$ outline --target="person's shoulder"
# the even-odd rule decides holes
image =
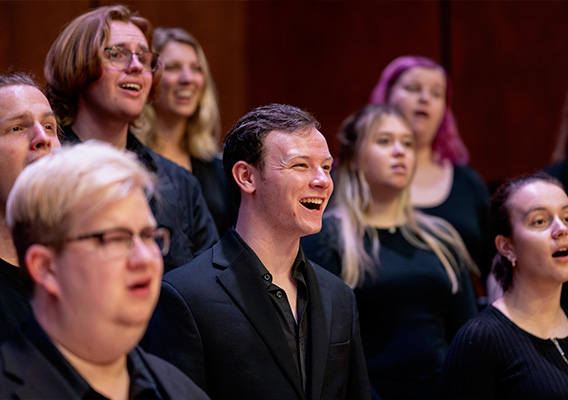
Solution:
[[[454,179],[457,181],[463,181],[473,185],[486,187],[485,181],[478,172],[474,169],[466,165],[454,165]]]
[[[146,148],[147,153],[152,159],[155,163],[157,167],[158,171],[158,175],[166,175],[171,177],[177,181],[182,180],[187,181],[188,184],[197,186],[198,182],[195,176],[189,171],[172,161],[155,152],[149,148]]]
[[[346,295],[351,296],[352,290],[344,281],[334,274],[311,260],[308,259],[309,263],[311,266],[317,278],[320,285],[325,287],[337,293],[341,293]]]
[[[194,382],[186,375],[174,365],[152,354],[148,353],[138,346],[135,350],[145,362],[159,382],[158,382],[168,393],[173,398],[209,399],[209,396]]]
[[[213,247],[206,250],[187,263],[166,273],[163,277],[163,281],[175,286],[199,285],[208,280],[208,279],[214,271],[212,267],[213,248],[219,244],[217,242]]]
[[[562,179],[568,172],[568,158],[558,162],[553,163],[545,167],[542,171],[558,179]]]

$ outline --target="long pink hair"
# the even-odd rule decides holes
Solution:
[[[403,56],[397,58],[387,65],[383,71],[376,86],[373,89],[369,101],[370,104],[379,104],[388,103],[392,87],[403,73],[409,69],[415,67],[420,67],[438,69],[442,71],[446,80],[446,109],[440,125],[432,144],[432,150],[438,157],[439,163],[448,158],[453,165],[466,165],[469,160],[469,153],[459,134],[454,116],[451,109],[452,89],[451,82],[447,73],[441,65],[430,59],[422,56]]]

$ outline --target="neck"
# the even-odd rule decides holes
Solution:
[[[376,195],[365,213],[365,222],[367,225],[379,228],[386,228],[403,224],[407,220],[401,205],[401,192],[397,190],[390,193],[385,190],[381,190],[381,195]]]
[[[416,168],[418,172],[422,168],[429,166],[437,165],[433,159],[433,154],[432,149],[430,145],[424,145],[416,149]]]
[[[512,287],[499,299],[493,304],[496,308],[500,309],[506,316],[523,329],[541,338],[546,339],[553,337],[564,337],[568,335],[568,321],[565,314],[560,305],[560,298],[562,289],[562,285],[557,285],[553,288],[536,288],[532,285],[527,287],[516,283],[514,287]]]
[[[102,118],[97,114],[85,107],[79,107],[76,120],[72,125],[73,130],[82,141],[86,141],[90,139],[95,139],[109,143],[119,148],[126,148],[127,136],[129,124],[123,121],[115,121],[108,119]]]
[[[185,135],[187,123],[187,118],[178,116],[156,118],[156,130],[165,143],[171,143],[177,146],[183,145],[183,140]]]
[[[94,363],[79,357],[60,344],[54,343],[63,355],[76,370],[89,384],[93,389],[109,398],[116,399],[128,399],[130,380],[127,368],[126,355],[123,355],[112,361],[104,363]]]
[[[16,266],[19,266],[17,254],[13,241],[10,230],[6,223],[4,216],[0,214],[0,258],[9,263]]]
[[[255,217],[246,212],[246,208],[241,206],[239,211],[238,218],[235,229],[244,241],[248,244],[271,274],[276,277],[289,276],[300,245],[300,237],[287,237],[284,235],[279,235],[277,230],[271,229],[269,225],[255,222]]]

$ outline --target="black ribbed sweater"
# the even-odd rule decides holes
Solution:
[[[552,340],[541,339],[521,329],[494,307],[490,306],[463,326],[453,340],[443,366],[440,385],[442,398],[456,399],[568,399],[568,364],[562,357]],[[568,354],[568,338],[558,339],[559,346]]]

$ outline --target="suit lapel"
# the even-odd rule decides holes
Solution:
[[[319,399],[321,395],[323,382],[326,369],[330,338],[332,314],[332,303],[331,296],[327,288],[318,279],[310,262],[308,261],[306,266],[306,270],[309,298],[309,342],[311,345],[311,353],[307,355],[311,358],[311,399]]]
[[[17,398],[76,398],[77,395],[72,388],[47,360],[43,356],[40,352],[25,339],[20,336],[12,341],[5,343],[0,350],[4,359],[4,373],[18,377],[24,383],[15,392]]]
[[[251,263],[252,250],[244,249],[232,231],[224,237],[219,246],[213,247],[213,264],[223,269],[217,276],[218,280],[258,333],[266,345],[275,361],[289,380],[301,398],[305,397],[300,378],[280,323],[266,289],[262,282],[258,272]]]

